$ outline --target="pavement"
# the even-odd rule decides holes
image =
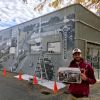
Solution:
[[[27,82],[29,81],[20,80],[20,82],[17,78],[13,77],[17,75],[16,73],[12,73],[8,72],[7,73],[6,77],[3,76],[3,72],[1,70],[0,72],[0,100],[67,100],[68,95],[70,95],[66,92],[66,88],[64,88],[57,92],[59,93],[55,94],[54,95],[53,91],[39,85],[34,85]],[[100,100],[100,82],[98,82],[94,85],[90,86],[91,87],[91,91],[90,95],[92,99],[90,100]]]

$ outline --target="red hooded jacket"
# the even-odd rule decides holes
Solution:
[[[96,83],[96,79],[95,79],[93,67],[89,64],[89,63],[85,62],[82,58],[79,64],[76,64],[76,61],[74,60],[71,62],[69,67],[74,67],[75,68],[79,67],[81,69],[79,70],[84,69],[87,71],[85,73],[87,77],[87,80],[86,81],[82,80],[83,81],[79,84],[75,83],[70,84],[69,87],[69,92],[76,97],[88,97],[89,93],[89,84],[93,84]]]

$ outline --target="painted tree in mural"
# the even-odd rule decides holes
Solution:
[[[48,6],[51,7],[55,8],[56,9],[63,7],[62,6],[62,4],[66,4],[67,6],[67,3],[69,4],[68,5],[71,4],[77,3],[81,4],[87,8],[89,9],[93,9],[91,8],[95,9],[96,13],[98,13],[99,16],[100,14],[100,0],[44,0],[45,1],[41,0],[43,1],[33,9],[39,11],[42,11],[47,2],[49,2]],[[68,3],[67,1],[68,1],[69,1]],[[74,3],[71,3],[72,2]]]

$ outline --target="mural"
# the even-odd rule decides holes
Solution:
[[[0,62],[2,65],[7,67],[7,70],[13,71],[17,72],[21,70],[25,73],[33,74],[34,70],[37,65],[38,57],[39,59],[41,55],[41,51],[43,51],[42,54],[46,49],[44,48],[47,48],[49,52],[49,53],[53,53],[53,55],[49,55],[47,56],[53,58],[51,59],[55,67],[56,66],[63,66],[63,60],[66,59],[67,59],[67,52],[73,49],[74,45],[75,27],[75,23],[74,18],[75,20],[75,14],[73,14],[65,15],[63,9],[62,12],[64,14],[60,14],[59,12],[49,15],[35,19],[31,20],[30,22],[24,23],[20,25],[13,27],[10,30],[6,30],[5,33],[9,33],[9,39],[7,39],[5,35],[5,38],[4,35],[0,34],[1,39],[4,39],[2,40],[7,42],[4,43],[6,43],[5,45],[9,44],[8,52],[4,53],[0,53],[4,55],[0,58]],[[4,48],[2,52],[6,51],[5,50]],[[49,43],[49,47],[48,49],[48,45]],[[54,53],[58,53],[58,55],[56,54]],[[9,43],[8,41],[5,40],[9,40]],[[51,46],[53,47],[50,47]],[[54,52],[51,52],[52,51]],[[62,62],[59,62],[60,61]]]

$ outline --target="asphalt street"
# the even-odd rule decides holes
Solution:
[[[67,100],[67,98],[69,94],[66,94],[65,91],[67,89],[63,89],[56,94],[53,94],[53,91],[50,91],[43,87],[36,85],[38,86],[35,86],[31,84],[30,84],[26,81],[21,80],[20,82],[19,80],[13,77],[18,74],[12,73],[7,72],[7,76],[5,77],[4,78],[3,73],[4,72],[0,71],[0,100]],[[91,93],[92,99],[90,100],[100,100],[100,83],[98,83],[92,86],[91,87]],[[43,92],[47,91],[46,92],[48,93],[41,93]]]
[[[7,73],[7,76],[5,77],[3,76],[3,72],[0,72],[0,100],[54,100],[52,99],[59,100],[66,100],[67,96],[66,94],[61,95],[60,93],[56,94],[53,94],[51,91],[51,93],[47,95],[40,93],[43,92],[44,88],[43,88],[39,86],[35,86],[30,84],[26,81],[21,80],[20,82],[19,80],[13,77],[17,74],[11,73]]]

